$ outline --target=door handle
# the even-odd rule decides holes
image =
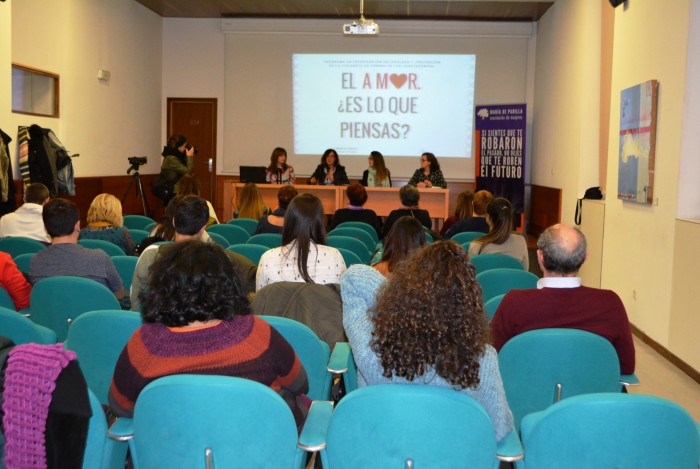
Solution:
[[[213,158],[209,158],[208,161],[208,169],[211,174],[213,170]]]

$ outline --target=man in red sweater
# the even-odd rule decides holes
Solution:
[[[545,277],[538,281],[537,289],[512,290],[505,295],[491,323],[491,340],[497,351],[512,337],[530,330],[549,328],[572,328],[588,331],[604,337],[611,342],[618,354],[622,374],[633,374],[635,366],[635,350],[626,311],[618,295],[612,291],[582,286],[577,274],[586,257],[586,238],[578,229],[567,225],[558,224],[547,228],[541,235],[538,241],[537,258]]]

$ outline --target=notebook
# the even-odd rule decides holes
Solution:
[[[266,183],[266,168],[263,166],[240,166],[239,173],[241,182],[245,183],[249,182],[256,183]]]

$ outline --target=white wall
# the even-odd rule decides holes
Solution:
[[[0,103],[4,103],[0,108],[0,128],[13,138],[13,142],[16,138],[16,131],[10,131],[9,123],[11,114],[11,107],[6,103],[11,103],[11,58],[12,54],[11,41],[11,16],[12,6],[13,2],[0,3]]]
[[[161,147],[162,32],[161,17],[134,1],[90,0],[24,0],[12,2],[11,49],[13,62],[49,71],[60,75],[60,118],[46,118],[12,114],[1,124],[16,133],[17,126],[36,124],[53,129],[69,151],[82,155],[73,161],[76,177],[117,175],[124,174],[128,168],[127,157],[137,155],[159,155]],[[111,71],[111,80],[103,83],[96,78],[98,67]],[[144,172],[157,172],[161,158],[151,158]],[[16,151],[12,151],[14,160],[16,167]]]

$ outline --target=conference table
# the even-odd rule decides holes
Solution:
[[[317,196],[322,202],[325,214],[332,215],[338,209],[347,207],[349,203],[346,192],[346,186],[302,185],[294,185],[300,193],[310,193]],[[377,187],[366,187],[368,198],[364,208],[372,209],[380,216],[387,216],[393,210],[401,207],[398,187],[381,188]],[[449,189],[419,188],[420,196],[420,208],[428,211],[433,219],[441,221],[448,217],[449,203]],[[235,181],[224,181],[223,194],[224,199],[223,214],[224,220],[229,220],[233,218],[234,207],[238,204],[239,195],[245,184]],[[275,184],[258,184],[259,191],[266,205],[273,209],[278,206],[277,193],[281,185]]]

